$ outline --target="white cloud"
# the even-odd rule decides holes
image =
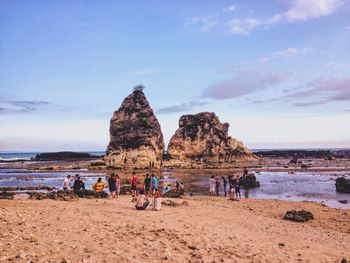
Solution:
[[[253,29],[261,25],[262,23],[262,22],[256,19],[252,18],[247,18],[249,19],[234,19],[228,22],[229,28],[229,32],[231,33],[238,34],[242,34],[246,35]]]
[[[265,28],[275,24],[284,23],[289,23],[301,21],[305,21],[325,16],[329,16],[339,9],[345,2],[345,0],[294,0],[287,11],[277,14],[267,19],[258,19],[254,18],[242,19],[234,19],[228,22],[229,32],[235,34],[243,34],[247,35],[250,31],[258,27],[262,27]]]
[[[274,53],[275,55],[287,58],[296,57],[296,56],[305,54],[310,53],[315,51],[315,49],[311,47],[307,47],[299,49],[297,48],[292,47],[290,48],[285,49],[287,50],[277,51]]]
[[[197,17],[192,17],[191,21],[185,24],[185,27],[188,27],[194,25],[198,25],[201,27],[202,31],[209,31],[211,30],[218,25],[218,21],[216,20],[217,16],[218,15],[207,15],[209,16]]]
[[[297,0],[292,3],[290,7],[286,12],[279,14],[275,15],[270,21],[274,23],[286,20],[289,22],[302,21],[306,21],[313,18],[318,18],[323,16],[327,16],[335,12],[344,2],[343,0]]]
[[[233,12],[236,8],[237,7],[233,4],[229,6],[224,8],[223,9],[222,11],[226,13],[227,12]]]

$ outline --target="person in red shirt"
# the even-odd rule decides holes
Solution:
[[[134,171],[133,174],[131,181],[131,186],[132,196],[135,197],[137,196],[137,185],[138,179]]]

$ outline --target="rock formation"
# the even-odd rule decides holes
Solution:
[[[110,122],[110,141],[106,153],[106,157],[107,165],[123,167],[135,167],[140,168],[155,167],[159,167],[162,160],[164,145],[163,137],[160,125],[149,104],[142,90],[143,86],[139,86],[134,89],[132,94],[125,98],[120,108],[114,112],[113,116]]]
[[[215,162],[229,162],[240,159],[241,160],[255,160],[257,157],[247,148],[243,144],[237,140],[228,136],[229,123],[221,123],[215,113],[204,112],[193,115],[183,115],[179,121],[179,127],[171,139],[168,148],[168,155],[173,159],[181,161],[192,161]]]
[[[336,179],[336,190],[337,192],[346,193],[350,193],[350,179],[346,179],[345,177],[340,177]]]

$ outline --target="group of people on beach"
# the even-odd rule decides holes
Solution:
[[[132,201],[136,202],[135,206],[137,210],[143,210],[147,208],[150,203],[149,197],[153,197],[155,203],[155,199],[161,197],[161,194],[159,190],[159,186],[158,179],[153,173],[150,175],[146,174],[144,181],[140,184],[137,176],[134,171],[130,180],[130,188],[132,197]],[[116,198],[120,195],[121,181],[119,175],[113,173],[108,177],[106,177],[105,183],[100,176],[92,186],[92,188],[97,196],[106,196],[105,189],[108,187],[110,199]],[[74,194],[76,194],[80,191],[85,189],[85,183],[78,173],[73,180],[70,174],[64,179],[63,184],[63,190],[71,190],[72,188]],[[163,184],[163,193],[171,190],[166,179]],[[176,182],[175,187],[177,189],[184,189],[183,183]]]
[[[223,176],[221,177],[212,175],[209,180],[209,194],[212,196],[218,196],[220,195],[220,191],[221,181],[225,198],[226,197],[228,193],[230,198],[230,199],[239,198],[241,198],[241,194],[240,190],[241,186],[241,181],[247,176],[248,172],[246,168],[244,168],[243,172],[243,176],[240,177],[232,172],[227,177]]]

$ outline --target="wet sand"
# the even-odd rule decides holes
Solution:
[[[350,259],[350,209],[341,210],[329,208],[318,204],[306,202],[290,202],[273,200],[243,199],[238,202],[223,198],[199,196],[173,200],[180,203],[185,199],[189,204],[173,207],[162,206],[162,211],[136,211],[129,196],[122,196],[117,200],[81,200],[69,202],[49,200],[38,201],[34,200],[0,200],[0,262],[164,262],[236,262],[340,262],[343,256]],[[315,220],[302,223],[289,222],[282,219],[285,212],[294,209],[303,209],[313,212]]]

